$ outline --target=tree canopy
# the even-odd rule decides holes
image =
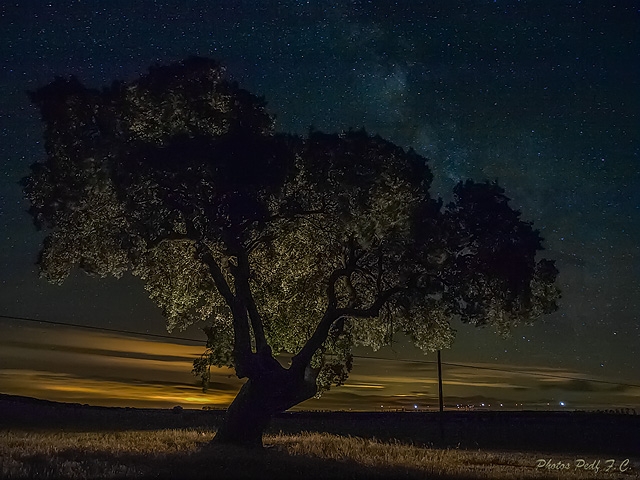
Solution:
[[[171,331],[203,320],[209,339],[207,351],[193,366],[206,380],[209,365],[234,366],[239,377],[260,378],[273,355],[283,352],[293,353],[292,366],[300,365],[319,390],[344,382],[351,368],[351,350],[358,345],[380,348],[401,331],[425,352],[448,347],[454,338],[453,320],[493,327],[503,334],[519,323],[528,323],[556,309],[559,292],[554,284],[557,274],[553,261],[535,258],[543,246],[540,234],[511,207],[503,189],[495,183],[459,182],[448,205],[430,195],[432,175],[425,157],[359,129],[330,135],[312,129],[306,136],[278,133],[263,100],[226,79],[224,68],[214,60],[191,58],[179,63],[151,68],[148,73],[129,83],[117,82],[100,90],[87,88],[74,78],[60,78],[30,94],[43,118],[46,158],[33,164],[23,183],[34,222],[48,231],[38,260],[43,275],[52,282],[62,282],[74,267],[101,276],[129,273],[141,278],[150,297],[161,308]]]

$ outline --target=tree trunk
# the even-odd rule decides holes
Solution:
[[[261,402],[255,388],[252,387],[250,379],[241,388],[237,396],[228,408],[222,424],[219,428],[213,440],[216,443],[232,444],[256,448],[262,447],[262,436],[273,414],[265,409],[265,405]]]
[[[284,369],[272,356],[269,362],[262,362],[262,371],[260,375],[250,377],[241,388],[236,397],[228,408],[224,419],[213,440],[214,443],[232,444],[252,448],[259,448],[263,447],[262,436],[274,414],[280,413],[314,396],[316,392],[315,376],[309,368],[302,372],[297,372],[293,369]]]

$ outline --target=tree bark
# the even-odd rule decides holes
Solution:
[[[228,408],[222,423],[212,441],[216,443],[231,444],[251,448],[263,448],[262,436],[274,414],[283,412],[290,408],[315,395],[316,391],[315,375],[308,369],[301,374],[298,369],[285,369],[272,356],[255,359],[261,368],[260,374],[250,377],[241,388],[236,397]]]

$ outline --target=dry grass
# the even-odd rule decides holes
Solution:
[[[336,460],[345,460],[376,469],[388,467],[410,474],[417,471],[429,478],[489,478],[502,479],[525,478],[561,478],[565,479],[598,478],[620,478],[619,472],[613,472],[608,476],[601,470],[599,476],[572,468],[569,472],[551,473],[535,466],[539,456],[529,453],[503,453],[449,449],[422,448],[398,443],[387,443],[374,440],[355,437],[344,437],[327,434],[306,434],[272,437],[273,444],[284,446],[289,454]],[[551,456],[555,461],[570,462],[573,466],[575,459],[559,456]],[[621,478],[637,478],[637,464],[635,472],[629,471]]]
[[[35,432],[16,429],[0,432],[0,478],[66,478],[73,479],[96,478],[305,478],[491,478],[499,479],[530,478],[592,479],[597,478],[637,479],[638,463],[624,473],[585,472],[574,469],[558,473],[536,468],[537,455],[529,453],[495,453],[449,449],[422,448],[398,443],[389,443],[355,437],[346,437],[322,433],[282,434],[265,436],[265,451],[245,450],[208,444],[214,434],[211,430],[179,429],[79,433],[47,430]],[[559,456],[555,460],[574,463],[575,457]]]

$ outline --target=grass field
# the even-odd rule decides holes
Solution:
[[[410,413],[403,415],[328,413],[283,415],[276,419],[265,439],[266,448],[260,451],[209,445],[222,412],[185,411],[177,413],[166,410],[110,409],[10,400],[0,400],[0,478],[210,478],[214,479],[237,478],[439,478],[490,478],[503,479],[554,478],[559,479],[640,478],[639,442],[626,448],[623,442],[638,441],[637,417],[622,419],[617,427],[609,421],[609,432],[621,438],[618,452],[574,451],[553,452],[543,444],[533,445],[537,434],[525,423],[519,426],[523,438],[529,436],[529,448],[501,448],[501,439],[489,443],[489,436],[498,434],[499,426],[508,434],[510,423],[494,418],[478,424],[486,424],[485,446],[479,448],[423,442],[419,435],[412,435],[408,425],[416,431],[430,431],[427,421]],[[474,422],[457,419],[444,424],[445,435],[455,441],[466,437],[455,437],[456,430],[469,430],[470,435],[480,428],[469,428]],[[597,425],[597,417],[592,417],[591,423]],[[550,464],[541,467],[542,459]],[[394,435],[394,429],[404,434]]]

